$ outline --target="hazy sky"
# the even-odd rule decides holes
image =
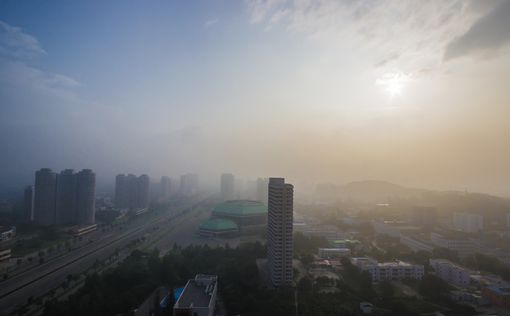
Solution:
[[[100,180],[109,181],[119,172],[147,173],[153,177],[194,172],[213,178],[226,171],[241,176],[284,176],[294,181],[324,181],[343,182],[366,179],[380,179],[413,186],[477,190],[510,196],[510,0],[445,1],[399,0],[191,1],[0,1],[0,186],[23,184],[32,181],[35,169],[47,166],[59,171],[65,168],[94,168]]]

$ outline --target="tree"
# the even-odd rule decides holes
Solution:
[[[394,289],[393,284],[389,281],[383,281],[379,283],[379,289],[381,293],[381,297],[385,300],[388,300],[393,298],[394,296]]]
[[[446,282],[435,276],[431,275],[425,275],[420,282],[419,287],[419,293],[422,295],[431,299],[438,299],[448,293],[450,286]]]
[[[313,287],[312,281],[311,280],[308,276],[304,276],[298,283],[297,287],[300,293],[309,293],[312,291]]]
[[[367,271],[363,271],[361,274],[360,279],[360,293],[364,298],[368,300],[372,300],[376,295],[375,291],[373,288],[372,282],[372,278],[371,274]]]

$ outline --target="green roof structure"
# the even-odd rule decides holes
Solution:
[[[217,231],[226,231],[237,230],[239,229],[237,224],[233,221],[228,219],[216,218],[212,218],[200,224],[200,230]]]
[[[214,216],[240,217],[259,216],[263,216],[267,215],[267,207],[263,204],[257,201],[245,200],[230,200],[216,205],[212,212]]]

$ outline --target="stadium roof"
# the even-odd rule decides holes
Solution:
[[[246,216],[267,215],[267,207],[263,204],[257,201],[245,200],[230,200],[216,205],[213,211],[214,215],[239,216]]]
[[[234,230],[238,230],[238,225],[234,222],[233,221],[228,219],[212,218],[204,222],[200,225],[200,229],[203,230],[217,231]]]

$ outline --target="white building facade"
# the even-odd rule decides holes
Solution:
[[[453,228],[456,230],[469,233],[474,233],[482,231],[484,226],[483,217],[479,215],[475,214],[459,213],[454,213],[453,215],[452,222]]]
[[[453,285],[461,287],[466,287],[470,285],[471,277],[472,272],[465,268],[455,264],[448,260],[444,259],[430,259],[429,262],[431,266],[434,270],[437,276],[446,282]]]

